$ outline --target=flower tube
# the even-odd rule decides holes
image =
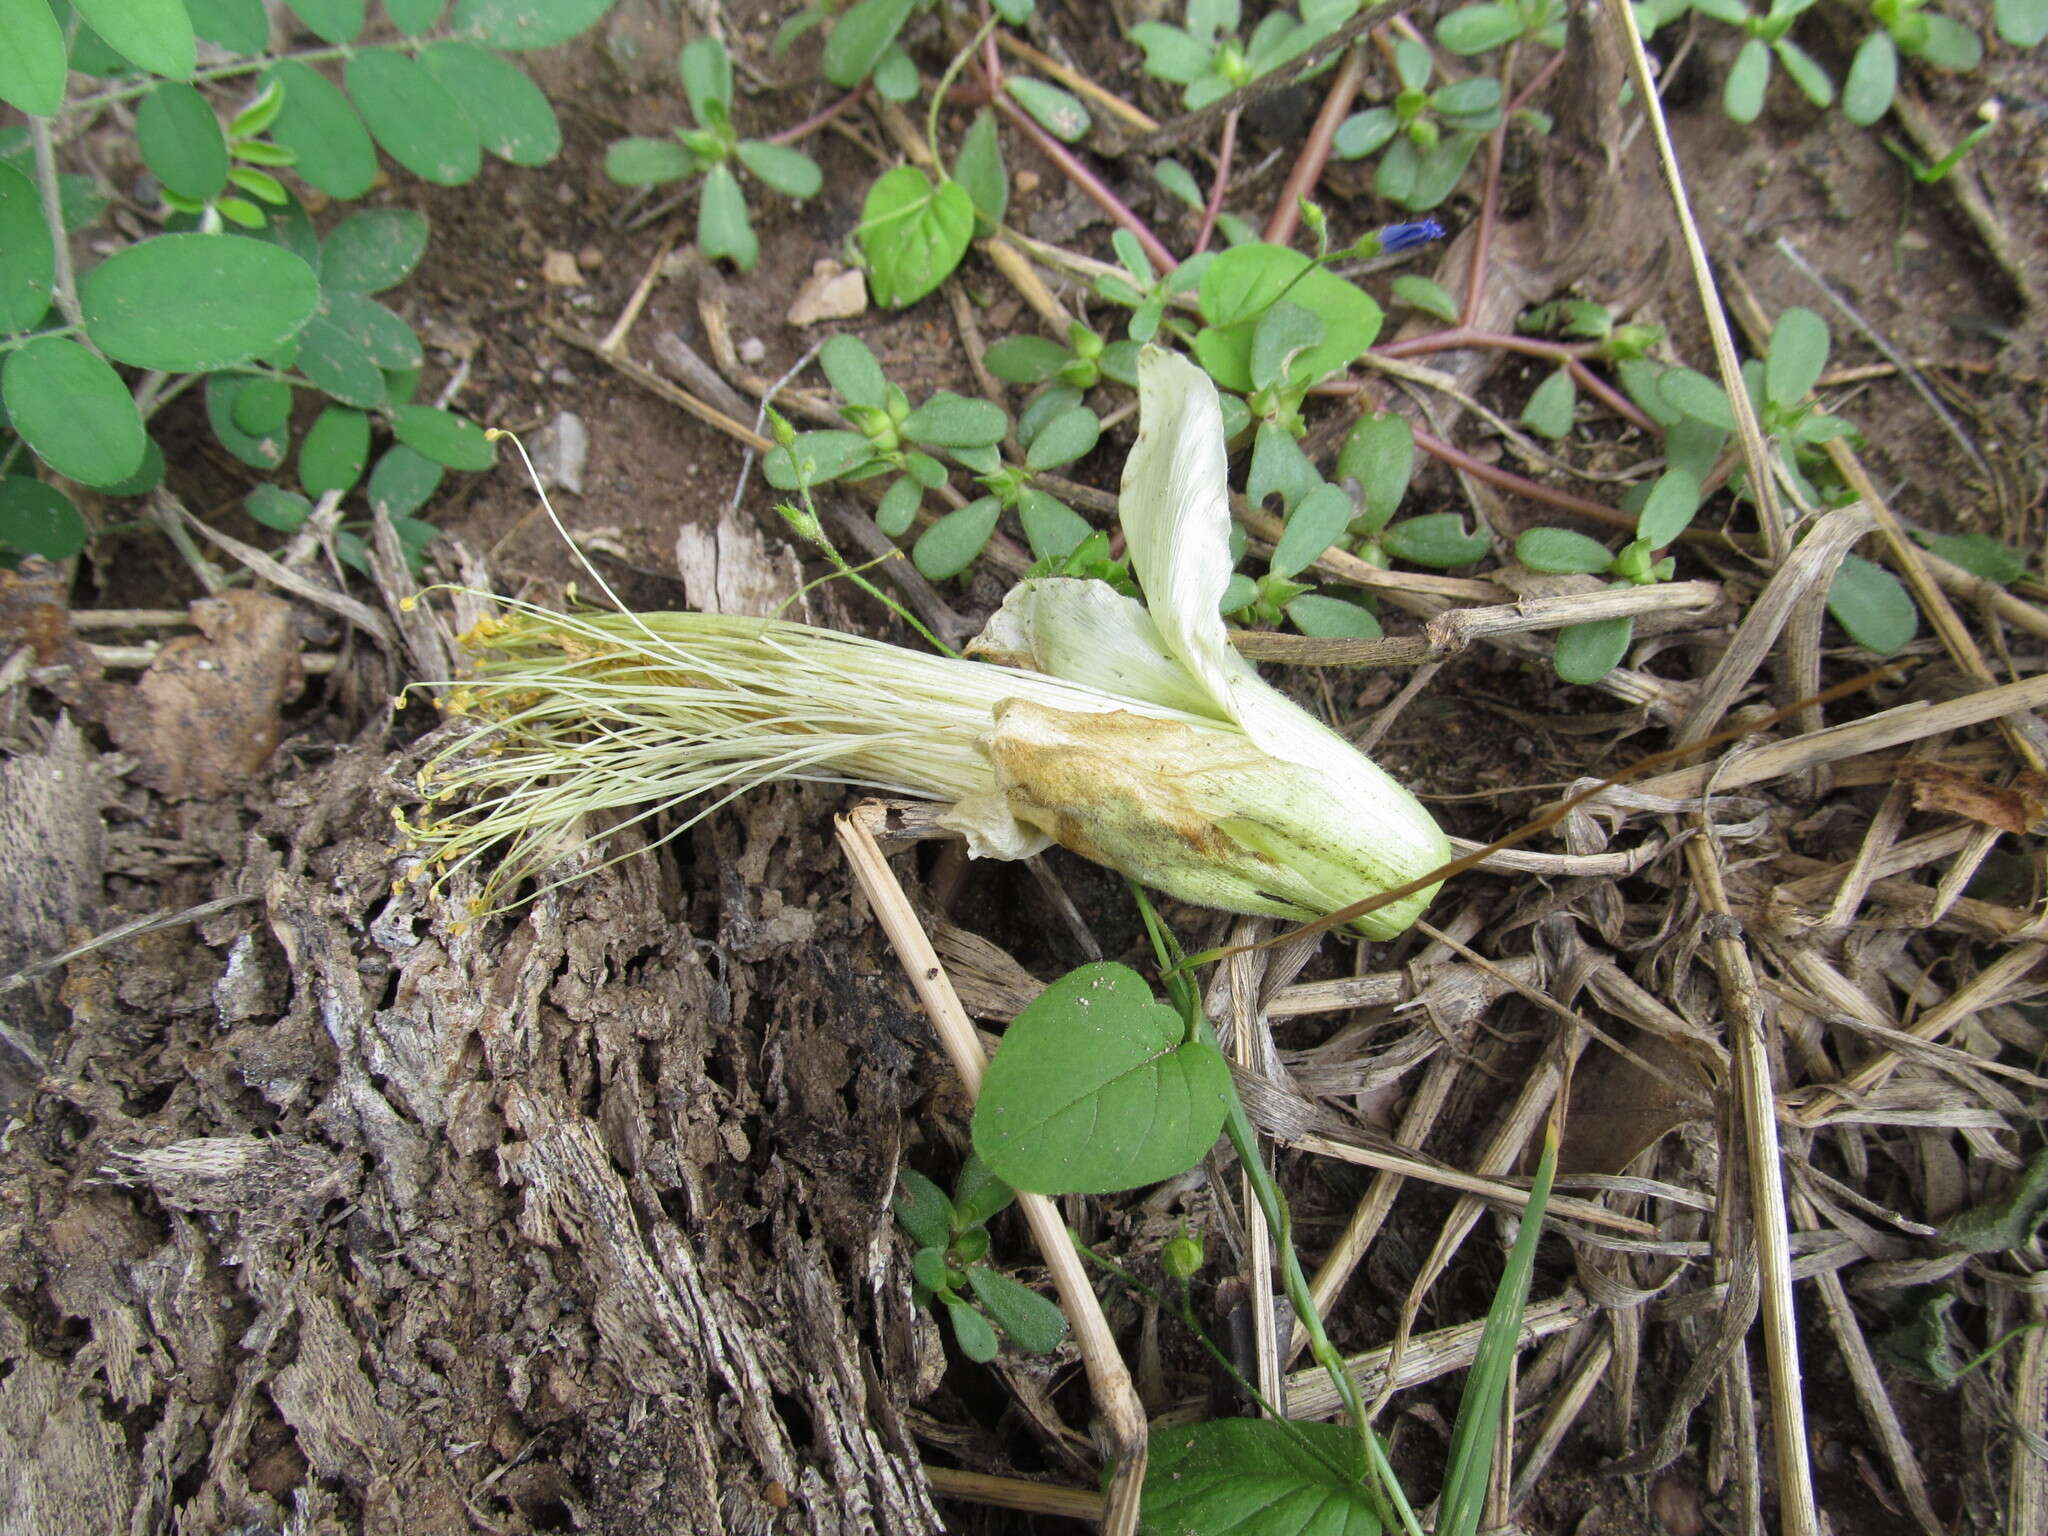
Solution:
[[[1119,510],[1144,605],[1099,582],[1054,578],[1021,582],[963,659],[944,658],[829,630],[775,620],[681,613],[564,615],[517,603],[464,638],[482,659],[447,704],[487,726],[432,758],[419,776],[430,801],[462,807],[408,828],[444,873],[506,846],[492,889],[538,874],[581,841],[590,813],[631,811],[633,821],[696,802],[677,832],[755,784],[794,779],[841,783],[948,803],[945,820],[979,857],[1024,858],[1054,842],[1178,898],[1227,910],[1307,921],[1424,875],[1451,857],[1448,842],[1419,802],[1365,757],[1270,686],[1230,647],[1218,605],[1231,570],[1225,448],[1217,393],[1205,374],[1178,356],[1148,348],[1139,363],[1140,434],[1125,469]],[[1427,905],[1433,887],[1358,919],[1359,931],[1383,939],[1406,929]]]

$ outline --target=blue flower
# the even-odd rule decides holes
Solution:
[[[1380,254],[1394,254],[1445,238],[1446,231],[1438,220],[1432,217],[1417,221],[1390,225],[1379,230],[1374,237],[1378,243]]]

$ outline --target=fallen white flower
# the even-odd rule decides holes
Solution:
[[[588,840],[587,815],[639,807],[634,822],[702,798],[678,832],[752,786],[786,778],[843,783],[950,803],[946,821],[979,857],[1024,858],[1055,842],[1178,898],[1222,909],[1308,921],[1426,875],[1452,856],[1446,838],[1417,800],[1368,759],[1269,685],[1230,647],[1218,604],[1231,573],[1225,447],[1217,393],[1205,374],[1179,356],[1148,348],[1139,362],[1140,433],[1124,472],[1119,514],[1146,606],[1098,582],[1057,578],[1020,583],[962,661],[784,621],[683,613],[564,615],[518,603],[469,637],[485,657],[448,705],[488,721],[488,734],[449,747],[421,770],[422,791],[459,808],[410,828],[444,873],[508,845],[490,888],[504,891]],[[1358,930],[1383,939],[1408,928],[1435,893],[1432,886],[1357,920]]]

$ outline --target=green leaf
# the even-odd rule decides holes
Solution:
[[[691,174],[695,162],[675,138],[648,138],[636,137],[616,141],[608,147],[605,159],[606,174],[612,181],[625,186],[657,185],[677,180]]]
[[[1051,419],[1083,403],[1083,391],[1070,386],[1058,385],[1040,392],[1034,396],[1019,417],[1016,429],[1020,443],[1029,444]]]
[[[824,49],[823,67],[827,80],[849,90],[865,79],[901,30],[912,9],[913,0],[862,0],[836,20]]]
[[[1433,280],[1413,274],[1405,274],[1395,277],[1390,286],[1391,295],[1401,303],[1451,323],[1458,321],[1460,309],[1457,299]]]
[[[737,145],[737,156],[746,169],[766,185],[788,197],[802,199],[815,196],[822,187],[822,170],[812,158],[799,150],[755,140],[744,140]]]
[[[1052,418],[1031,440],[1026,453],[1026,465],[1033,470],[1048,470],[1074,462],[1093,450],[1100,436],[1100,420],[1093,411],[1084,406],[1078,406]]]
[[[970,448],[991,446],[1001,442],[1008,425],[1007,414],[989,401],[941,391],[911,413],[902,423],[902,434],[910,440],[928,446],[947,448]]]
[[[308,495],[316,498],[330,491],[346,492],[356,484],[367,461],[370,439],[370,419],[363,412],[337,405],[326,408],[310,427],[299,449],[299,475],[301,486]]]
[[[153,439],[145,438],[143,462],[134,473],[120,481],[99,488],[102,494],[109,497],[125,497],[142,495],[163,483],[167,470],[167,463],[161,449]]]
[[[1152,1437],[1142,1496],[1142,1524],[1147,1536],[1379,1536],[1381,1527],[1368,1498],[1356,1429],[1329,1424],[1245,1419],[1222,1419],[1158,1431]]]
[[[1967,1207],[1943,1222],[1938,1235],[1943,1246],[1951,1250],[1973,1253],[2005,1252],[2025,1246],[2048,1213],[2048,1150],[2037,1151],[2004,1194],[1992,1200]]]
[[[1890,35],[1881,28],[1866,36],[1854,55],[1844,86],[1842,100],[1844,115],[1860,127],[1874,124],[1889,111],[1896,91],[1898,55]]]
[[[193,31],[231,53],[266,53],[270,47],[270,20],[262,7],[262,0],[184,0],[184,8],[193,20]],[[263,129],[247,129],[261,134]]]
[[[984,1364],[994,1359],[1000,1350],[998,1338],[989,1322],[980,1311],[965,1301],[949,1298],[945,1302],[956,1341],[965,1357],[976,1363]]]
[[[1009,1276],[984,1264],[973,1264],[967,1270],[968,1284],[987,1312],[1016,1346],[1029,1353],[1045,1354],[1056,1350],[1066,1333],[1066,1322],[1059,1306]]]
[[[1232,1090],[1227,1066],[1213,1047],[1186,1039],[1185,1023],[1175,1011],[1156,1002],[1142,976],[1118,963],[1099,963],[1083,967],[1054,982],[1012,1022],[988,1071],[972,1122],[976,1150],[996,1173],[1017,1189],[1046,1193],[1107,1193],[1151,1184],[1192,1167],[1217,1139]]]
[[[1256,242],[1223,252],[1203,272],[1198,296],[1205,327],[1196,337],[1196,356],[1220,386],[1243,393],[1253,388],[1250,355],[1257,320],[1284,294],[1286,300],[1316,315],[1326,327],[1325,341],[1306,352],[1296,377],[1319,379],[1343,369],[1375,341],[1383,318],[1379,305],[1356,286],[1313,264],[1308,257],[1285,247]]]
[[[429,227],[425,216],[408,209],[372,209],[353,214],[334,227],[321,247],[320,279],[324,289],[375,294],[396,285],[413,271],[427,246]]]
[[[383,0],[383,7],[395,27],[406,36],[418,36],[432,29],[439,20],[448,0]]]
[[[1657,380],[1657,387],[1667,405],[1688,417],[1728,432],[1736,431],[1736,420],[1727,394],[1717,382],[1691,368],[1680,366],[1666,369]]]
[[[1414,456],[1413,433],[1406,419],[1392,412],[1362,416],[1349,433],[1338,457],[1336,472],[1339,481],[1356,480],[1364,494],[1366,532],[1375,533],[1384,528],[1397,510],[1411,478]]]
[[[445,41],[432,44],[419,55],[421,64],[471,122],[485,150],[510,163],[531,167],[548,163],[557,155],[563,142],[560,124],[545,94],[519,66],[502,56],[471,44]]]
[[[452,32],[472,33],[486,45],[512,51],[529,51],[549,47],[579,35],[600,20],[611,7],[615,0],[457,0],[450,22]]]
[[[232,406],[233,420],[238,429],[253,437],[260,438],[283,433],[288,426],[293,402],[293,393],[290,385],[281,380],[253,376],[244,380],[235,394]]]
[[[931,580],[937,581],[960,574],[974,561],[992,534],[1003,507],[994,496],[985,496],[943,516],[920,536],[913,548],[912,557],[917,570]]]
[[[352,42],[362,31],[365,21],[365,0],[286,0],[290,7],[310,31],[327,43],[340,44]]]
[[[1796,405],[1811,393],[1825,368],[1829,354],[1830,338],[1826,323],[1810,309],[1794,308],[1786,310],[1779,318],[1768,344],[1765,368],[1765,397],[1773,404],[1784,408]]]
[[[190,77],[197,65],[193,27],[181,0],[74,0],[76,10],[96,35],[120,55],[149,73],[174,78]]]
[[[824,342],[819,355],[821,369],[842,400],[850,404],[876,409],[884,408],[887,400],[885,376],[871,349],[859,337],[849,334],[838,334]]]
[[[126,384],[112,366],[68,338],[46,336],[32,340],[8,354],[0,371],[0,395],[15,433],[57,473],[90,486],[115,484],[133,474],[143,462],[146,439],[141,417]]]
[[[921,85],[920,76],[915,63],[900,43],[889,46],[872,69],[870,78],[875,90],[888,102],[906,103],[916,98]]]
[[[1923,62],[1944,70],[1961,72],[1975,69],[1983,60],[1983,44],[1974,30],[1946,16],[1930,13],[1925,16],[1928,28],[1927,36],[1916,55]]]
[[[0,546],[54,561],[66,560],[84,548],[91,534],[88,523],[64,493],[31,477],[18,475],[0,478]]]
[[[367,409],[384,404],[387,383],[370,350],[362,341],[334,321],[324,307],[306,324],[296,337],[296,365],[301,373],[324,393],[339,402]],[[345,298],[349,295],[335,294],[331,298]]]
[[[306,498],[266,483],[255,486],[244,499],[244,510],[255,521],[276,531],[288,533],[295,531],[305,523],[313,511],[313,503]]]
[[[1469,117],[1482,116],[1501,106],[1501,82],[1489,75],[1479,75],[1445,85],[1431,94],[1430,104],[1437,112],[1452,116]]]
[[[876,526],[890,538],[900,538],[913,525],[922,506],[922,487],[908,474],[896,478],[883,494],[875,514]]]
[[[1308,593],[1296,597],[1285,605],[1286,615],[1303,634],[1319,638],[1378,639],[1384,633],[1376,617],[1360,604],[1318,593]]]
[[[741,272],[750,272],[758,261],[759,243],[750,221],[744,195],[730,167],[722,163],[709,169],[699,193],[698,242],[701,252],[710,259],[730,258]]]
[[[1002,339],[988,347],[984,360],[990,372],[999,379],[1012,384],[1032,384],[1052,378],[1070,361],[1072,354],[1064,347],[1046,338],[1022,335]]]
[[[1415,563],[1443,568],[1466,564],[1484,557],[1491,548],[1491,539],[1484,530],[1466,534],[1461,516],[1455,513],[1439,513],[1409,518],[1386,528],[1381,536],[1382,545],[1389,555]]]
[[[258,437],[241,430],[233,418],[241,390],[251,381],[231,374],[215,373],[206,378],[205,402],[210,425],[221,445],[241,461],[261,470],[273,470],[283,463],[289,439],[283,431],[271,436]]]
[[[1274,551],[1270,569],[1274,576],[1291,577],[1314,563],[1342,534],[1353,516],[1353,506],[1349,494],[1339,486],[1323,484],[1305,496],[1288,516],[1283,534]]]
[[[1817,62],[1789,38],[1783,38],[1772,45],[1774,52],[1788,75],[1815,106],[1825,108],[1833,103],[1835,93],[1832,80]]]
[[[1665,457],[1668,468],[1684,470],[1700,483],[1705,481],[1728,438],[1724,429],[1683,417],[1666,427],[1665,436]]]
[[[1201,209],[1204,205],[1203,196],[1192,175],[1178,161],[1168,158],[1156,162],[1153,167],[1154,178],[1164,190],[1192,208]]]
[[[1333,141],[1334,152],[1340,159],[1353,160],[1370,156],[1383,148],[1399,129],[1400,121],[1395,109],[1388,106],[1379,106],[1352,114],[1339,125]]]
[[[1448,51],[1461,56],[1475,55],[1501,46],[1522,34],[1523,24],[1520,16],[1508,5],[1482,4],[1460,8],[1443,17],[1436,26],[1436,38]]]
[[[448,91],[417,61],[393,49],[373,48],[359,51],[347,60],[344,75],[348,91],[375,140],[401,165],[423,179],[439,185],[461,185],[473,180],[482,165],[479,131]]]
[[[1290,510],[1324,483],[1322,477],[1287,428],[1272,422],[1264,422],[1258,429],[1251,463],[1247,475],[1246,497],[1256,505],[1263,505],[1270,496],[1278,493],[1284,507]]]
[[[332,323],[360,344],[378,370],[408,370],[423,366],[422,346],[409,325],[402,318],[364,294],[336,290],[325,295],[321,312]],[[381,403],[383,392],[380,378],[378,399]]]
[[[931,1180],[909,1168],[901,1168],[897,1174],[904,1193],[895,1200],[892,1209],[897,1221],[921,1248],[942,1250],[950,1243],[956,1224],[954,1207],[942,1190]]]
[[[1521,415],[1521,421],[1542,436],[1555,440],[1567,435],[1573,424],[1576,402],[1576,387],[1569,369],[1560,367],[1548,376],[1532,394]]]
[[[1015,1191],[994,1174],[982,1159],[970,1150],[961,1168],[953,1194],[956,1230],[982,1226],[1015,1201]]]
[[[994,115],[986,110],[978,113],[963,140],[954,165],[954,178],[966,190],[984,229],[990,231],[1000,225],[1007,209],[1009,186]]]
[[[2048,37],[2048,0],[1994,0],[1994,13],[1998,32],[2001,38],[2016,48],[2030,49]]]
[[[808,479],[814,484],[837,479],[866,464],[874,457],[873,444],[864,434],[852,431],[833,430],[801,433],[796,439],[794,461],[790,451],[777,446],[762,457],[763,476],[777,489],[796,489],[799,483],[796,465],[808,461],[813,467]]]
[[[481,427],[453,413],[429,406],[407,405],[392,412],[393,432],[401,443],[434,462],[459,471],[477,472],[491,468],[496,460],[496,449]]]
[[[1987,535],[1972,534],[1936,536],[1922,540],[1932,552],[1978,577],[2007,586],[2027,574],[2027,563],[2023,556]]]
[[[1126,35],[1144,50],[1143,70],[1155,78],[1174,84],[1188,85],[1209,71],[1214,49],[1179,27],[1157,21],[1138,23]]]
[[[1270,306],[1254,325],[1248,366],[1254,387],[1261,390],[1276,389],[1288,385],[1294,362],[1324,340],[1325,328],[1319,317],[1298,305],[1283,300]]]
[[[1605,572],[1613,562],[1613,555],[1606,547],[1588,536],[1566,529],[1540,527],[1527,530],[1517,538],[1514,557],[1532,570],[1561,574],[1595,574]]]
[[[50,306],[54,268],[54,248],[36,188],[24,174],[7,161],[0,161],[0,332],[19,332],[33,328],[42,318]]]
[[[723,42],[715,37],[696,38],[684,46],[678,58],[679,73],[692,114],[701,126],[710,127],[721,117],[729,120],[733,91],[731,63]]]
[[[66,87],[67,62],[63,34],[46,0],[0,0],[0,36],[7,38],[7,46],[0,50],[0,100],[31,116],[53,116],[61,109]]]
[[[1563,627],[1558,633],[1552,662],[1557,676],[1566,683],[1595,684],[1623,660],[1632,639],[1632,617],[1622,616]]]
[[[1630,397],[1657,424],[1668,429],[1677,423],[1688,419],[1684,413],[1664,398],[1659,383],[1672,368],[1645,358],[1623,358],[1615,364],[1616,373]]]
[[[1909,593],[1892,573],[1856,555],[1845,556],[1833,579],[1827,600],[1828,611],[1856,643],[1883,656],[1890,656],[1908,645],[1918,632],[1918,609]]]
[[[1060,87],[1030,77],[1012,75],[1004,77],[1003,88],[1046,132],[1063,142],[1073,143],[1085,136],[1092,125],[1088,111],[1079,99]]]
[[[1665,548],[1687,528],[1698,511],[1702,498],[1701,485],[1696,477],[1684,469],[1671,468],[1666,470],[1653,484],[1646,502],[1638,515],[1637,534],[1654,550]]]
[[[235,165],[229,170],[228,179],[233,185],[268,204],[280,206],[288,202],[290,195],[281,182],[267,173],[247,165]]]
[[[1728,119],[1741,124],[1753,123],[1760,114],[1771,70],[1771,51],[1760,38],[1751,37],[1743,45],[1724,82],[1723,109]]]
[[[856,237],[870,270],[870,286],[876,300],[887,307],[901,308],[931,292],[958,266],[972,238],[975,218],[974,203],[960,183],[949,181],[935,189],[922,170],[905,164],[883,174],[868,191]]]
[[[284,108],[270,129],[269,137],[295,154],[294,170],[307,184],[335,199],[352,200],[367,192],[378,176],[375,146],[347,96],[328,79],[306,64],[286,59],[272,66],[263,77],[284,87]]]
[[[1036,560],[1064,560],[1088,538],[1093,530],[1086,520],[1057,498],[1034,488],[1027,488],[1019,493],[1017,511],[1031,551]]]

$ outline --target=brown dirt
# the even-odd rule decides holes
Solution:
[[[0,1133],[0,1466],[0,1532],[912,1532],[1077,1528],[933,1502],[919,1460],[1084,1483],[1090,1406],[1071,1354],[990,1374],[961,1364],[909,1298],[908,1253],[886,1211],[901,1166],[948,1178],[965,1149],[965,1103],[830,844],[833,791],[761,793],[659,853],[596,870],[504,920],[466,926],[461,901],[394,886],[392,821],[428,710],[389,703],[410,676],[436,675],[431,642],[404,628],[390,651],[299,603],[294,634],[251,645],[226,715],[155,670],[144,683],[50,673],[0,694],[0,855],[8,871],[0,975],[136,917],[228,899],[206,917],[94,951],[6,996],[7,1021],[46,1053]],[[430,342],[430,391],[470,359],[456,409],[529,432],[570,410],[591,433],[584,492],[556,502],[629,605],[681,607],[678,529],[725,522],[781,537],[758,473],[729,515],[740,450],[548,329],[602,333],[694,210],[637,229],[600,167],[609,140],[676,121],[674,6],[626,0],[599,39],[533,61],[569,136],[563,158],[537,173],[495,165],[462,190],[391,184],[366,201],[423,209],[434,227],[426,264],[393,299]],[[1838,368],[1877,361],[1771,243],[1782,235],[1940,387],[1998,471],[1986,480],[1897,377],[1872,378],[1840,409],[1869,426],[1871,469],[1912,522],[2042,547],[2043,331],[1939,189],[1912,187],[1872,136],[1774,96],[1758,132],[1733,128],[1706,99],[1678,111],[1680,149],[1716,261],[1745,278],[1768,313],[1805,303],[1829,315]],[[1466,837],[1495,836],[1569,780],[1634,758],[1643,715],[1559,686],[1524,656],[1476,647],[1447,664],[1375,753]],[[1651,1476],[1606,1471],[1655,1434],[1712,1319],[1650,1323],[1632,1422],[1604,1392],[1518,1515],[1528,1529],[1620,1533],[1741,1528],[1724,1426],[1698,1416],[1680,1459]],[[714,286],[690,269],[656,287],[631,346],[666,330],[711,356],[703,299],[719,294],[752,373],[777,378],[817,339],[782,320],[815,260],[840,256],[885,136],[858,113],[816,143],[827,191],[804,210],[759,198],[762,267]],[[1810,1314],[1802,1338],[1822,1510],[1838,1532],[1912,1531],[1826,1332]],[[1937,82],[1929,105],[1951,127],[1990,89],[2021,105],[1972,161],[2022,251],[2048,250],[2042,63],[1998,54],[1981,80]],[[426,514],[479,555],[500,592],[555,597],[575,570],[510,465],[448,486]],[[60,609],[179,603],[200,595],[152,535],[106,544],[68,592],[0,590],[0,615],[46,667],[80,656]],[[1046,976],[1082,957],[1053,908],[1019,869],[956,871],[942,861],[898,862],[952,895],[946,915]],[[1894,1395],[1943,1519],[1993,1530],[1982,1402],[1903,1387]],[[1430,1147],[1460,1167],[1553,1027],[1513,1003],[1445,1026],[1482,1067],[1464,1076]],[[1348,1347],[1382,1344],[1451,1200],[1410,1190],[1332,1324]],[[938,299],[852,325],[911,393],[975,386],[949,306]],[[1665,897],[1640,885],[1494,890],[1489,954],[1528,953],[1550,901],[1612,941]],[[812,48],[767,60],[776,6],[732,5],[730,35],[772,81],[743,105],[742,129],[767,132],[825,104]],[[1107,227],[1040,156],[1012,145],[1013,224],[1104,255]],[[1086,71],[1164,116],[1173,108],[1089,7],[1044,5],[1050,32]],[[1181,1218],[1228,1221],[1196,1188],[1175,1205],[1075,1202],[1075,1222],[1141,1267]],[[1851,857],[1879,786],[1831,802],[1774,805],[1782,849]],[[1419,1487],[1434,1485],[1457,1379],[1396,1400],[1397,1459]],[[1310,1251],[1332,1239],[1365,1185],[1358,1169],[1286,1159]],[[194,435],[172,485],[195,510],[224,505],[247,487],[188,404],[167,420]],[[1110,877],[1059,857],[1053,866],[1109,955],[1135,954],[1139,936]],[[1287,171],[1290,124],[1268,113],[1249,134],[1231,204],[1263,213]],[[1593,244],[1667,228],[1641,141]],[[1367,720],[1393,692],[1377,673],[1293,675],[1339,722]],[[1479,1316],[1497,1272],[1492,1257],[1455,1267],[1421,1314],[1422,1330]],[[1032,318],[979,255],[960,278],[990,339]],[[1676,269],[1642,304],[1697,359],[1705,343]],[[1170,1330],[1157,1374],[1169,1401],[1212,1390],[1206,1360]],[[1509,167],[1506,208],[1535,229],[1551,185],[1535,153]],[[1115,183],[1179,245],[1192,233],[1128,164]],[[1511,418],[1537,374],[1487,364],[1475,387]],[[1384,1084],[1333,1097],[1384,1130],[1401,1112]],[[1553,1241],[1536,1294],[1584,1282],[1581,1256]],[[821,621],[878,626],[867,601],[814,593]],[[1331,1034],[1320,1017],[1279,1036],[1295,1066]],[[542,279],[554,251],[594,256],[573,288]],[[1449,475],[1429,473],[1418,510],[1464,507]],[[1111,1319],[1137,1359],[1141,1310],[1113,1292]],[[1002,591],[986,574],[948,599],[979,616]],[[1023,1230],[1003,1221],[998,1250],[1034,1281]],[[341,656],[293,697],[300,648]],[[1880,1149],[1876,1164],[1948,1156],[1922,1139]],[[1375,1049],[1410,1027],[1385,1013],[1360,1017]],[[1081,468],[1112,486],[1126,437]],[[1366,198],[1334,200],[1348,228],[1377,222]],[[153,716],[206,729],[174,742]],[[218,525],[263,543],[231,510]]]

